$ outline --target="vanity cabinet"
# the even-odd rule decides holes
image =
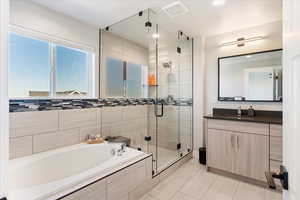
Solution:
[[[269,133],[269,125],[261,123],[240,122],[220,120],[208,120],[207,143],[207,161],[208,167],[228,172],[250,178],[261,181],[265,181],[265,172],[269,170],[269,156],[270,152]]]
[[[215,147],[212,149],[208,149],[207,154],[207,162],[210,166],[218,169],[222,169],[230,172],[234,172],[233,164],[234,160],[234,149],[232,145],[233,136],[230,132],[221,130],[208,129],[208,146],[211,147]]]

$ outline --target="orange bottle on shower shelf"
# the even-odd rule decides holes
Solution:
[[[156,79],[154,75],[152,74],[153,75],[149,75],[148,80],[148,85],[151,86],[155,86],[156,84]]]

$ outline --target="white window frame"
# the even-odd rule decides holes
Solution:
[[[9,117],[8,90],[8,33],[9,11],[9,0],[0,0],[0,111],[1,109],[0,116],[0,174],[0,199],[6,197],[8,190],[7,186],[8,180],[8,171],[9,149]]]
[[[96,49],[87,45],[72,41],[61,38],[44,33],[33,30],[16,25],[9,25],[9,33],[13,33],[22,36],[49,43],[50,47],[50,56],[51,74],[49,74],[50,78],[50,89],[48,98],[44,96],[28,97],[8,97],[11,99],[19,99],[23,100],[30,99],[92,99],[96,98],[96,78],[97,80],[96,73],[96,61],[95,59]],[[56,96],[55,91],[56,93],[56,47],[57,45],[76,50],[77,51],[81,51],[88,54],[89,59],[87,60],[90,62],[88,66],[88,75],[89,79],[88,82],[88,95],[84,96]]]

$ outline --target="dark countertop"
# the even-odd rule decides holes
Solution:
[[[249,117],[245,115],[245,116],[238,117],[237,115],[219,114],[213,114],[209,115],[204,116],[204,118],[209,119],[229,120],[234,121],[252,122],[263,123],[278,124],[282,124],[282,117],[274,116],[261,116]]]

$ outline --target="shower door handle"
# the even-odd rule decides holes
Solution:
[[[163,102],[162,102],[155,104],[155,113],[156,117],[163,117],[164,113],[164,106]],[[161,106],[161,111],[159,115],[158,113],[158,107],[159,103]]]

